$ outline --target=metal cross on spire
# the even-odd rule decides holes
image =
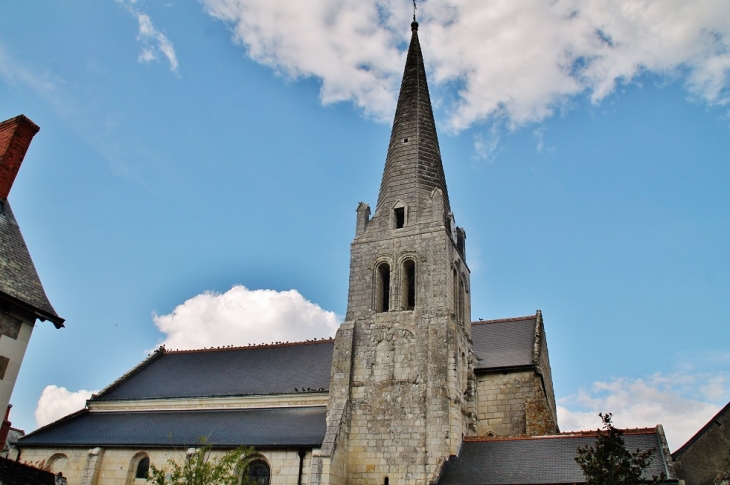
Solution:
[[[416,4],[416,0],[413,0],[413,22],[416,22],[416,11],[417,7]]]

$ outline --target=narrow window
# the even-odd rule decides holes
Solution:
[[[408,259],[403,262],[401,274],[402,277],[401,282],[401,307],[405,310],[413,310],[415,306],[415,261]]]
[[[459,321],[464,322],[463,320],[465,315],[464,312],[464,285],[463,280],[459,277],[459,291],[458,295]]]
[[[453,271],[453,308],[455,320],[458,322],[460,319],[458,301],[458,276],[455,268]]]
[[[382,263],[377,267],[376,278],[376,312],[385,312],[389,311],[390,287],[390,266],[386,263]]]
[[[386,476],[384,479],[384,485],[389,485],[389,478]]]
[[[403,207],[399,207],[394,209],[395,224],[395,228],[397,229],[402,228],[404,227],[405,217],[405,208]]]
[[[140,460],[136,468],[135,479],[147,479],[150,465],[150,458],[146,456]]]

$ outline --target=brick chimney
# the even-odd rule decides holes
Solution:
[[[28,148],[34,136],[40,129],[38,126],[25,116],[21,114],[13,118],[0,122],[0,200],[7,199],[9,193]]]

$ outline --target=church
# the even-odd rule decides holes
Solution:
[[[465,230],[457,225],[450,204],[418,35],[418,23],[414,23],[375,212],[363,201],[356,208],[355,235],[351,248],[347,312],[334,339],[269,345],[187,351],[159,350],[87,401],[86,408],[31,433],[18,441],[13,456],[27,462],[44,461],[67,478],[70,485],[128,485],[144,483],[150,464],[164,467],[169,459],[180,461],[205,438],[217,455],[242,445],[255,447],[255,454],[247,458],[249,475],[256,483],[282,485],[570,484],[586,481],[574,458],[577,447],[594,443],[594,432],[561,433],[558,426],[546,332],[541,312],[526,316],[489,321],[471,322],[471,292]],[[648,477],[665,473],[667,483],[677,483],[662,427],[624,431],[628,449],[655,449]]]

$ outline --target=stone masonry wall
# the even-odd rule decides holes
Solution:
[[[12,393],[34,326],[35,318],[18,314],[6,314],[0,313],[0,409],[5,410],[9,404]]]
[[[477,375],[477,408],[478,428],[477,435],[482,436],[518,436],[551,434],[556,432],[556,426],[551,413],[550,406],[545,396],[540,376],[532,370],[504,373],[482,373]]]
[[[426,484],[435,479],[443,462],[459,448],[466,424],[470,364],[473,360],[470,341],[469,273],[445,224],[443,194],[435,190],[430,201],[419,204],[418,214],[409,211],[404,227],[397,228],[382,221],[392,216],[384,210],[370,222],[367,217],[368,206],[361,204],[358,209],[358,234],[351,248],[350,287],[346,325],[353,327],[352,348],[352,368],[348,409],[341,427],[348,435],[337,445],[345,448],[344,483],[350,485],[383,484],[387,476],[389,485]],[[415,307],[411,310],[403,308],[403,270],[405,260],[415,261]],[[383,286],[379,280],[378,264],[387,263],[390,269],[388,311],[380,311]],[[454,305],[460,301],[461,306],[459,319]],[[329,392],[337,392],[334,378]],[[336,354],[333,368],[341,367]]]
[[[92,474],[88,473],[84,479],[84,471],[90,461],[90,449],[84,448],[57,449],[51,448],[28,448],[22,450],[21,461],[32,463],[55,462],[53,473],[61,471],[66,478],[68,485],[138,485],[147,484],[145,480],[135,479],[130,467],[136,455],[141,451],[146,452],[152,464],[158,467],[165,467],[169,458],[178,461],[184,460],[185,450],[168,449],[164,450],[147,450],[116,448],[97,449],[98,460],[96,467],[95,479],[91,479]],[[299,458],[297,450],[257,450],[257,454],[269,464],[271,472],[271,483],[278,485],[297,485],[299,469]],[[313,453],[309,452],[304,458],[302,483],[309,483],[310,465]],[[221,456],[225,451],[213,451],[212,457]],[[67,460],[59,459],[65,456]]]
[[[533,435],[559,433],[558,425],[557,412],[548,349],[547,340],[541,313],[538,313],[538,320],[537,325],[539,333],[539,358],[537,359],[538,371],[542,377],[542,382],[544,386],[545,400],[540,399],[534,402],[532,406],[542,407],[546,407],[544,415],[536,410],[532,415],[536,417],[533,422],[532,429],[528,429],[528,434]]]

